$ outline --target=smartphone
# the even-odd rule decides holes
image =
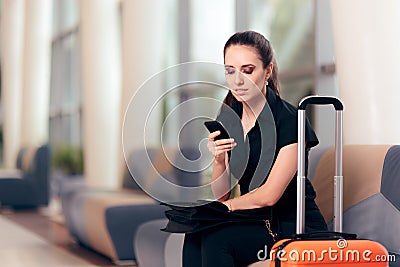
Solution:
[[[205,127],[207,128],[210,133],[217,131],[220,131],[220,135],[216,136],[214,140],[227,139],[231,138],[230,137],[227,131],[224,127],[219,121],[214,120],[212,121],[208,121],[204,122]]]

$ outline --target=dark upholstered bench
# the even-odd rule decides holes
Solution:
[[[108,257],[116,264],[128,264],[136,261],[134,242],[137,230],[140,225],[148,221],[163,218],[166,207],[161,205],[155,200],[142,191],[132,178],[129,172],[126,173],[120,190],[109,190],[89,188],[83,183],[73,181],[63,184],[60,193],[65,222],[70,233],[77,242]],[[135,168],[135,176],[140,179],[151,177],[153,182],[158,180],[158,176],[171,180],[176,179],[194,178],[192,174],[188,174],[177,168],[163,156],[162,148],[149,148],[145,151],[141,150],[132,152],[128,160],[130,168]],[[144,162],[143,157],[150,157],[154,166],[150,166]],[[153,186],[158,186],[156,182]]]
[[[49,180],[50,158],[50,148],[47,144],[37,147],[22,148],[19,152],[17,159],[17,170],[11,174],[6,172],[0,173],[0,207],[8,207],[16,209],[21,209],[34,208],[42,206],[47,206],[49,202]]]

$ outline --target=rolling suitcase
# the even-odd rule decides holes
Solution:
[[[318,96],[311,96],[305,98],[300,102],[298,110],[298,162],[297,185],[297,205],[296,234],[293,239],[284,239],[279,241],[271,248],[270,255],[271,261],[270,266],[280,267],[287,266],[346,266],[350,265],[355,266],[388,266],[388,251],[380,244],[370,240],[357,239],[355,234],[342,233],[343,196],[342,155],[342,117],[343,105],[340,100],[334,97]],[[329,104],[333,105],[336,111],[335,158],[334,197],[334,232],[322,232],[304,233],[305,225],[305,141],[305,109],[308,104],[324,105]]]

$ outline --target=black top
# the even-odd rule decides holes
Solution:
[[[262,174],[262,184],[267,178],[272,164],[275,160],[277,155],[282,147],[298,142],[297,135],[297,109],[293,106],[278,96],[268,87],[267,94],[267,103],[257,119],[255,125],[248,133],[244,141],[242,126],[240,120],[242,113],[242,103],[234,99],[232,107],[237,116],[227,115],[227,110],[222,111],[218,118],[228,130],[228,131],[238,144],[232,151],[230,158],[230,165],[231,173],[237,178],[239,177],[240,190],[242,195],[249,192],[249,186],[252,180],[257,178],[254,170],[264,163]],[[296,201],[297,197],[296,174],[291,181],[280,199],[274,206],[274,212],[279,216],[280,220],[289,221],[294,221],[296,216]],[[306,144],[306,153],[305,157],[306,175],[308,167],[308,150],[319,143],[318,139],[307,119],[305,132]],[[305,194],[306,196],[306,205],[309,202],[316,207],[313,201],[316,195],[311,183],[307,178],[306,180]],[[269,144],[274,144],[274,149],[270,150]],[[268,164],[264,164],[268,160],[272,161]],[[271,129],[265,130],[266,126]],[[268,120],[274,121],[268,123]]]

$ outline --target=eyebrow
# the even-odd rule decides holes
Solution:
[[[244,64],[246,65],[242,65],[241,68],[252,67],[257,67],[255,65],[251,64]],[[229,65],[225,65],[225,67],[235,68],[234,67],[234,66]]]

